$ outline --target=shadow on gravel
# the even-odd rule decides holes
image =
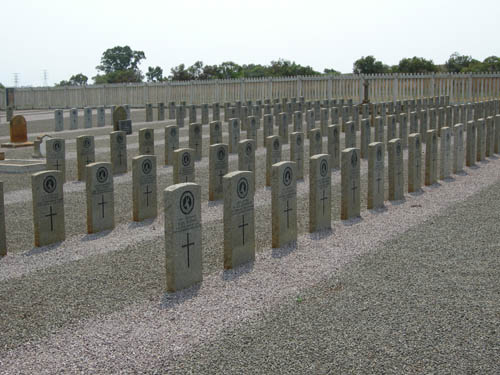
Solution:
[[[189,288],[178,291],[173,293],[169,292],[164,293],[161,299],[160,306],[161,309],[170,309],[187,301],[197,296],[201,287],[201,282]]]
[[[382,214],[388,211],[388,208],[384,205],[383,207],[374,209],[369,209],[368,211],[372,214],[377,215]]]
[[[213,201],[208,201],[207,204],[208,207],[215,207],[223,205],[224,201],[222,198],[221,200]]]
[[[327,238],[333,235],[334,233],[332,229],[327,229],[308,234],[308,238],[312,240],[321,240],[325,238]]]
[[[287,256],[297,249],[297,241],[294,241],[289,244],[281,248],[273,248],[272,251],[272,258],[281,258]]]
[[[355,218],[347,220],[341,220],[342,225],[347,226],[353,226],[357,224],[362,222],[363,220],[363,218],[362,217],[359,217]]]
[[[477,164],[475,164],[471,166],[468,166],[469,169],[471,169],[475,170],[480,169],[480,165],[479,167]]]
[[[35,247],[28,251],[23,254],[23,256],[30,256],[37,255],[51,251],[56,249],[60,247],[63,242],[58,242],[58,243],[45,246],[41,247]]]
[[[425,185],[426,188],[431,189],[439,189],[441,186],[442,185],[438,182],[435,183],[431,185]]]
[[[408,193],[408,195],[409,195],[413,197],[417,197],[422,195],[425,194],[425,191],[421,189],[415,192]]]
[[[447,183],[455,182],[456,180],[455,178],[450,176],[451,177],[445,178],[446,179],[440,181]]]
[[[222,275],[222,279],[225,281],[232,281],[237,279],[245,274],[246,274],[252,271],[254,267],[254,261],[252,261],[233,269],[228,269],[223,271]]]
[[[88,234],[84,236],[81,240],[83,242],[90,241],[105,237],[113,232],[111,231],[113,230],[108,230],[97,233],[89,234]]]
[[[151,218],[150,219],[146,219],[142,221],[138,222],[133,221],[129,223],[128,228],[131,229],[139,228],[149,226],[153,224],[155,220],[156,219]]]
[[[455,174],[459,176],[467,176],[468,174],[464,169],[463,171],[456,173]]]

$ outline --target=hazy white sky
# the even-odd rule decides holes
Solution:
[[[201,59],[205,64],[218,64],[224,61],[267,64],[272,60],[283,58],[323,71],[327,67],[346,73],[351,72],[353,62],[361,56],[372,55],[387,64],[397,64],[401,58],[417,56],[433,59],[435,63],[443,63],[454,50],[481,60],[492,55],[500,55],[500,0],[453,1],[445,0],[323,0],[260,0],[246,1],[230,0],[122,1],[106,0],[49,0],[43,1],[16,0],[1,2],[2,36],[0,46],[0,82],[7,86],[14,86],[14,73],[19,73],[19,85],[43,85],[43,69],[48,71],[48,83],[52,84],[81,72],[90,78],[94,76],[102,54],[106,49],[119,45],[129,45],[132,49],[144,51],[147,59],[139,66],[143,72],[150,66],[159,65],[167,76],[172,67],[182,63],[189,65]]]

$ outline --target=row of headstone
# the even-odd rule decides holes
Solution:
[[[54,112],[55,131],[64,131],[64,114],[62,109],[56,109]],[[83,111],[84,115],[83,120],[84,128],[93,128],[93,108],[89,107],[84,107]],[[78,108],[72,108],[69,112],[69,130],[79,129],[78,112]],[[97,109],[97,127],[105,127],[105,107],[100,105]]]

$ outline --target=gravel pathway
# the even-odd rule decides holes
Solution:
[[[214,271],[207,275],[201,285],[177,294],[158,294],[151,299],[128,299],[126,286],[143,290],[156,289],[165,279],[158,276],[158,283],[151,285],[139,278],[128,281],[123,289],[123,302],[129,306],[110,314],[96,311],[92,317],[71,325],[44,338],[35,339],[3,352],[0,358],[0,371],[7,373],[101,372],[108,373],[176,370],[195,373],[214,372],[242,373],[258,366],[265,372],[326,372],[333,367],[313,367],[333,364],[333,357],[344,364],[346,372],[367,369],[366,360],[376,366],[394,358],[394,365],[374,368],[381,372],[409,372],[399,360],[396,350],[401,335],[387,336],[382,329],[375,337],[382,341],[372,354],[364,352],[361,344],[369,342],[370,335],[363,335],[364,320],[354,321],[333,333],[330,342],[346,343],[341,349],[349,355],[326,355],[314,363],[307,359],[306,353],[329,354],[330,347],[314,339],[314,332],[328,332],[331,326],[321,321],[321,312],[311,311],[311,317],[303,317],[304,334],[299,328],[300,317],[289,304],[304,293],[304,300],[331,288],[344,290],[335,279],[344,275],[343,267],[361,260],[361,272],[352,274],[367,299],[353,300],[359,296],[349,289],[345,291],[345,305],[332,304],[348,317],[355,318],[346,306],[351,301],[353,312],[373,309],[380,322],[386,324],[387,329],[394,328],[370,291],[377,292],[378,281],[391,280],[385,284],[393,287],[379,293],[389,307],[398,310],[398,294],[389,292],[407,290],[419,302],[417,291],[429,291],[426,304],[447,301],[447,290],[432,282],[441,273],[453,274],[428,258],[417,257],[420,248],[428,248],[424,255],[439,254],[440,240],[446,245],[445,264],[459,265],[450,249],[461,245],[460,236],[453,237],[453,231],[467,233],[470,244],[480,246],[494,239],[490,251],[468,259],[478,262],[486,256],[493,257],[488,276],[498,281],[498,251],[498,237],[495,225],[498,221],[500,163],[493,161],[467,171],[469,175],[456,176],[456,180],[425,188],[425,194],[414,194],[382,211],[364,211],[361,220],[334,223],[332,231],[300,236],[297,245],[277,250],[262,248],[254,264],[229,272]],[[444,372],[446,363],[460,366],[437,349],[437,368],[425,362],[425,354],[437,347],[425,340],[417,347],[424,356],[415,372]],[[489,308],[485,314],[498,324],[498,300],[491,299],[492,292],[498,297],[498,284],[493,292],[487,286],[495,283],[481,282],[485,294],[476,294],[473,288],[468,294]],[[414,272],[429,283],[410,288],[395,277],[387,277],[395,259],[402,259],[406,267],[396,274],[409,280]],[[498,346],[491,348],[490,342],[498,342],[498,331],[489,331],[487,323],[483,353],[498,354]],[[393,251],[404,249],[384,262],[367,261],[383,251],[384,246]],[[468,352],[481,365],[485,372],[491,372],[491,361],[481,360],[480,353]],[[428,220],[418,237],[406,238],[404,233]],[[363,264],[374,267],[372,271],[379,279],[364,279]],[[273,318],[284,326],[275,330],[275,336],[259,334],[273,328]],[[483,218],[490,223],[492,238],[480,229]],[[451,331],[434,329],[435,337],[442,332],[452,339]],[[458,205],[456,216],[451,216],[446,209]],[[459,254],[467,255],[471,250],[465,244]],[[404,255],[412,256],[422,264],[407,261]],[[467,221],[468,213],[475,209],[477,216]],[[298,343],[302,336],[313,341],[305,341],[302,348]],[[430,322],[424,310],[418,317]],[[425,267],[432,269],[430,274],[423,274]],[[467,344],[457,339],[458,348]],[[449,310],[461,312],[460,305]],[[292,312],[288,315],[281,315],[287,308]],[[246,336],[238,336],[246,330],[251,330]],[[490,190],[477,194],[493,184]],[[261,342],[250,346],[253,339]],[[454,321],[451,314],[446,321]],[[161,256],[153,261],[164,261]]]

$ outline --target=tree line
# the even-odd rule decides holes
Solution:
[[[95,84],[103,84],[135,82],[155,82],[224,79],[320,75],[324,74],[337,75],[342,73],[332,68],[325,68],[322,73],[309,66],[304,66],[288,60],[282,59],[271,61],[269,65],[255,64],[248,64],[240,65],[230,61],[212,65],[206,65],[200,60],[189,66],[181,64],[171,69],[169,75],[165,76],[163,70],[160,66],[149,66],[145,74],[139,69],[140,62],[146,59],[145,52],[132,50],[129,46],[116,46],[103,52],[100,63],[96,68],[98,74],[92,78]],[[446,72],[461,73],[480,72],[495,72],[500,71],[500,57],[492,56],[480,61],[468,56],[454,52],[444,64],[435,64],[432,60],[421,57],[404,58],[396,65],[390,66],[378,60],[373,56],[363,56],[353,63],[353,73],[358,74],[409,73],[423,73]],[[88,84],[88,77],[80,73],[71,76],[68,80],[62,81],[55,86],[79,86]]]

